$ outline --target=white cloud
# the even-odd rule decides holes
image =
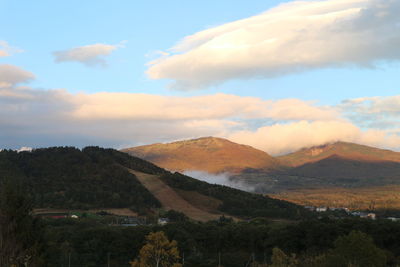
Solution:
[[[16,146],[29,145],[34,147],[65,144],[84,145],[93,144],[118,146],[122,144],[130,145],[214,135],[215,136],[226,136],[234,129],[247,127],[247,120],[291,121],[300,118],[311,120],[329,120],[337,116],[337,112],[328,107],[320,107],[313,103],[292,99],[273,101],[263,100],[259,98],[220,94],[204,96],[186,97],[179,97],[126,93],[116,93],[72,94],[64,90],[37,90],[26,87],[14,86],[0,90],[0,146]],[[32,144],[25,141],[33,139]]]
[[[339,107],[343,113],[355,123],[364,127],[369,128],[379,128],[383,129],[400,128],[400,96],[388,96],[384,97],[366,97],[354,99],[346,100],[341,103]]]
[[[106,62],[104,57],[109,55],[115,50],[119,48],[123,47],[124,42],[120,42],[122,43],[116,45],[102,44],[101,43],[72,48],[73,49],[52,52],[54,57],[57,63],[70,61],[74,62],[78,62],[83,64],[87,66],[106,66]]]
[[[365,114],[369,114],[396,115],[400,115],[400,95],[395,96],[379,97],[368,97],[352,99],[343,101],[341,105],[342,108],[348,111]]]
[[[359,134],[360,130],[355,126],[349,122],[337,121],[317,121],[315,122],[303,121],[288,123],[287,124],[279,123],[269,126],[260,127],[254,131],[239,131],[227,136],[229,139],[239,143],[244,143],[265,151],[273,155],[286,153],[306,147],[342,140],[348,140]]]
[[[6,64],[2,64],[1,66],[0,64],[0,90],[1,88],[12,87],[16,85],[16,84],[29,82],[35,78],[35,76],[31,73],[15,66]]]
[[[94,94],[80,94],[75,97],[78,107],[74,112],[75,117],[85,119],[147,119],[170,120],[202,120],[231,118],[254,119],[289,120],[305,119],[310,120],[327,120],[339,117],[339,115],[335,109],[329,107],[317,106],[313,103],[295,99],[287,99],[275,101],[261,99],[254,97],[244,97],[219,93],[221,94],[190,97],[174,97],[144,94],[126,93],[98,93]]]
[[[189,90],[216,84],[233,79],[268,78],[301,71],[327,67],[343,67],[351,65],[370,67],[382,61],[398,61],[400,57],[400,15],[400,1],[394,0],[331,0],[327,1],[297,1],[284,4],[258,15],[205,30],[186,37],[171,49],[172,54],[164,56],[152,62],[147,72],[151,79],[169,79],[174,80],[173,87],[183,90]]]
[[[11,54],[20,53],[24,51],[20,49],[15,47],[10,46],[6,41],[0,40],[0,57],[5,57],[13,55]]]
[[[236,142],[254,146],[274,155],[293,151],[302,148],[341,140],[395,149],[399,148],[400,139],[396,131],[387,131],[376,129],[362,130],[355,124],[345,120],[333,107],[324,107],[294,99],[287,99],[275,101],[266,101],[258,98],[219,94],[206,96],[184,97],[175,97],[128,93],[116,93],[72,94],[64,90],[36,90],[24,87],[13,87],[0,89],[0,147],[28,145],[33,147],[57,145],[76,145],[80,146],[92,144],[118,147],[208,136],[226,137]],[[261,121],[256,126],[252,125],[254,119]]]

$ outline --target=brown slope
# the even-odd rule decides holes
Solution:
[[[210,173],[217,173],[226,172],[237,173],[248,168],[255,169],[275,169],[278,165],[278,161],[266,153],[249,146],[235,143],[225,139],[212,137],[202,138],[184,141],[180,141],[166,144],[156,144],[123,149],[122,151],[149,161],[157,165],[170,170],[180,171],[191,170],[197,170],[206,171]]]
[[[212,213],[209,211],[195,206],[182,197],[173,189],[160,180],[159,177],[160,176],[148,174],[130,169],[128,169],[131,173],[135,175],[140,182],[157,198],[165,209],[170,210],[174,210],[179,211],[183,213],[190,218],[199,221],[204,221],[215,220],[224,214],[218,212]],[[206,195],[201,197],[206,198]]]
[[[315,162],[335,156],[345,159],[369,162],[382,162],[386,161],[395,162],[400,162],[400,153],[388,150],[381,149],[353,143],[341,142],[336,142],[338,143],[329,144],[300,150],[290,154],[278,157],[277,158],[281,163],[283,165],[293,167],[297,167],[309,163]]]

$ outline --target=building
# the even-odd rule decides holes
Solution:
[[[167,218],[159,218],[158,221],[159,226],[160,225],[164,225],[168,223],[169,223],[169,219]]]
[[[327,211],[327,207],[317,207],[316,210],[318,212],[326,212]]]

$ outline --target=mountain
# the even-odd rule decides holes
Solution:
[[[200,139],[177,142],[169,144],[157,144],[123,150],[138,156],[142,157],[169,169],[188,170],[188,169],[212,172],[230,171],[229,184],[238,185],[247,190],[267,194],[272,194],[274,197],[305,205],[329,205],[340,203],[345,206],[354,208],[367,207],[373,202],[375,207],[400,207],[400,199],[392,197],[399,193],[400,177],[400,153],[353,143],[343,142],[338,142],[302,149],[296,152],[274,158],[263,152],[253,148],[236,144],[220,138],[200,138]],[[316,195],[320,201],[316,203]],[[320,196],[331,196],[324,198]]]
[[[134,156],[140,157],[166,169],[183,172],[189,170],[196,170],[205,171],[211,173],[220,173],[224,172],[237,173],[247,169],[256,169],[269,170],[278,168],[278,161],[266,153],[262,151],[249,146],[235,143],[225,139],[213,137],[206,137],[202,138],[163,144],[155,144],[123,149],[122,151]]]
[[[36,209],[79,209],[83,210],[92,209],[130,209],[138,213],[147,214],[155,213],[158,209],[175,210],[183,213],[194,220],[205,221],[218,218],[223,215],[245,218],[263,217],[274,218],[297,219],[308,214],[303,208],[291,203],[259,195],[249,193],[224,186],[205,183],[179,173],[172,173],[144,160],[113,149],[105,149],[97,147],[87,147],[81,150],[71,147],[55,147],[22,152],[7,150],[0,151],[0,182],[5,180],[19,183],[25,187],[28,195],[32,198],[33,204]]]
[[[230,180],[236,183],[244,184],[258,192],[267,193],[289,190],[300,188],[330,187],[334,186],[345,187],[376,186],[392,184],[400,184],[400,153],[352,143],[340,142],[302,149],[290,154],[273,158],[266,153],[251,147],[234,143],[225,139],[210,137],[164,144],[156,144],[127,149],[123,151],[143,158],[168,169],[183,171],[188,170],[197,170],[215,173],[227,171],[232,174]]]
[[[297,167],[306,164],[315,162],[335,156],[346,159],[363,162],[376,162],[376,163],[388,161],[389,162],[400,162],[400,153],[388,150],[381,149],[353,143],[341,142],[334,143],[302,149],[296,152],[286,155],[278,157],[277,158],[284,166]]]

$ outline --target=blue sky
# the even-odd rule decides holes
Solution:
[[[0,0],[0,39],[15,50],[8,56],[0,57],[0,63],[15,66],[34,75],[35,79],[29,83],[22,80],[11,85],[10,90],[22,86],[27,86],[37,94],[40,90],[52,93],[59,89],[65,90],[69,103],[83,102],[76,94],[88,96],[101,92],[113,93],[150,94],[156,96],[169,96],[193,98],[221,94],[257,98],[278,103],[286,99],[294,99],[307,102],[311,106],[340,113],[334,120],[353,124],[360,131],[380,131],[369,126],[398,120],[391,104],[390,109],[365,112],[369,108],[374,109],[381,101],[392,104],[400,88],[398,53],[394,47],[388,55],[380,50],[378,41],[353,58],[354,47],[343,47],[338,41],[343,37],[332,34],[332,42],[325,40],[326,51],[317,62],[301,62],[291,67],[289,62],[299,61],[298,57],[290,58],[283,48],[292,43],[284,43],[266,56],[265,62],[278,57],[276,65],[263,65],[262,60],[256,64],[248,57],[244,59],[243,64],[232,71],[229,62],[215,62],[209,64],[221,64],[223,70],[215,80],[209,80],[206,75],[213,76],[213,71],[207,73],[207,63],[192,72],[195,81],[189,80],[180,81],[188,61],[198,62],[191,56],[199,50],[215,57],[214,50],[206,50],[182,39],[208,29],[221,29],[225,31],[228,23],[250,18],[289,1],[177,1],[93,1],[28,1]],[[229,137],[243,143],[248,143],[268,151],[268,146],[247,141],[244,136],[275,124],[287,124],[305,121],[312,123],[321,120],[308,115],[303,118],[282,116],[278,117],[246,115],[236,114],[217,117],[202,118],[202,126],[198,133],[194,130],[175,135],[163,132],[148,139],[144,138],[145,132],[131,138],[141,141],[129,141],[127,137],[115,139],[110,136],[96,136],[89,133],[73,132],[76,136],[67,144],[82,145],[75,140],[96,140],[92,143],[117,147],[121,146],[194,137],[205,134]],[[376,21],[385,29],[400,26],[399,22],[391,17],[390,10],[397,11],[397,2],[378,11],[380,0],[351,1],[347,4],[339,4],[340,0],[318,1],[326,8],[337,8],[335,2],[344,10],[360,9],[360,18],[347,17],[342,21],[351,20],[363,24],[358,32],[368,32],[371,27],[363,19],[363,10],[371,10],[388,19]],[[65,51],[95,44],[105,44],[119,47],[103,57],[107,66],[89,66],[77,61],[55,62],[54,51]],[[18,134],[18,141],[10,140],[9,134],[0,141],[4,147],[35,146],[35,141],[42,146],[59,145],[68,131],[60,133],[41,132]],[[304,15],[295,4],[291,3],[278,10],[262,17],[264,21],[275,15],[274,29],[262,31],[267,36],[282,30],[282,36],[288,36],[293,27],[285,12],[294,10],[306,20],[312,16]],[[252,27],[260,27],[257,23],[245,21],[233,31],[211,39],[201,39],[212,47],[214,40],[219,45],[233,45],[234,49],[240,47],[240,32]],[[372,30],[360,38],[356,30],[346,34],[342,42],[371,42],[370,37],[377,33],[389,50],[395,45],[389,30],[382,33]],[[331,37],[315,26],[303,39],[312,38],[307,43],[316,43]],[[150,75],[145,74],[152,69],[148,64],[159,56],[158,51],[169,52],[164,61],[155,64],[158,69]],[[389,142],[361,137],[360,142],[394,148],[393,141]],[[194,84],[194,88],[177,90],[171,89],[169,83],[174,80],[182,84]],[[345,136],[307,141],[306,146],[349,137]],[[235,126],[210,130],[210,123],[220,119],[220,125],[227,123]],[[181,51],[170,50],[177,44],[188,44],[194,47]],[[298,46],[300,57],[314,50]],[[291,148],[272,150],[276,153],[285,152],[305,145],[299,144]],[[340,59],[336,60],[329,52],[335,45]],[[263,54],[263,50],[252,50],[254,61]],[[391,138],[397,136],[397,124],[392,127]],[[350,108],[348,103],[357,98],[364,98],[363,102],[354,102]],[[128,118],[113,117],[112,124]],[[372,124],[359,123],[361,117]],[[187,124],[198,123],[199,119],[195,118]],[[168,79],[156,79],[154,75],[160,75]],[[293,39],[303,41],[301,34]],[[331,114],[322,120],[333,120]],[[91,123],[101,119],[93,116]],[[280,70],[277,75],[273,72],[275,67]],[[252,40],[259,36],[246,36]],[[350,141],[357,141],[357,137],[351,137]],[[328,27],[337,26],[332,21]],[[291,25],[291,30],[285,29],[286,25]],[[25,115],[20,118],[15,115],[15,123]],[[57,140],[46,144],[45,140]],[[320,12],[318,8],[312,7],[315,12]],[[196,87],[204,82],[208,85]],[[128,123],[139,123],[133,119]],[[279,63],[280,57],[286,60]],[[319,47],[314,51],[319,54]],[[351,118],[344,115],[351,113]],[[157,128],[154,124],[149,129]],[[16,52],[17,48],[24,52]]]
[[[47,88],[66,88],[72,92],[81,91],[93,92],[100,91],[121,91],[172,94],[176,93],[166,89],[165,82],[149,81],[145,74],[146,65],[155,51],[169,48],[185,36],[209,27],[256,14],[268,8],[279,1],[255,1],[251,6],[241,1],[193,1],[189,3],[185,1],[53,1],[12,1],[0,0],[2,8],[0,22],[3,26],[1,30],[1,39],[6,40],[12,45],[23,48],[25,52],[1,61],[20,66],[35,73],[38,78],[31,86]],[[88,68],[77,63],[60,64],[56,65],[51,53],[56,50],[61,50],[93,43],[102,43],[115,44],[123,41],[127,41],[126,47],[117,51],[107,59],[109,63],[108,68]]]
[[[3,58],[2,62],[14,64],[35,73],[37,79],[31,86],[41,88],[65,88],[72,92],[122,91],[172,95],[182,95],[183,93],[170,90],[166,87],[167,82],[150,80],[145,74],[147,64],[154,56],[155,51],[169,48],[186,36],[207,28],[258,14],[285,1],[254,1],[250,3],[243,1],[78,1],[12,1],[0,0],[2,8],[0,20],[2,26],[0,38],[26,51],[11,58]],[[392,95],[396,93],[400,83],[397,77],[398,65],[381,64],[379,69],[361,69],[352,67],[343,69],[327,69],[269,79],[233,81],[222,85],[212,87],[206,90],[184,93],[184,95],[195,95],[219,92],[257,96],[267,99],[275,99],[292,97],[319,101],[326,104],[335,104],[343,99],[370,96]],[[55,64],[51,52],[94,43],[116,44],[127,40],[126,47],[115,52],[108,59],[108,67],[89,68],[78,63]]]

